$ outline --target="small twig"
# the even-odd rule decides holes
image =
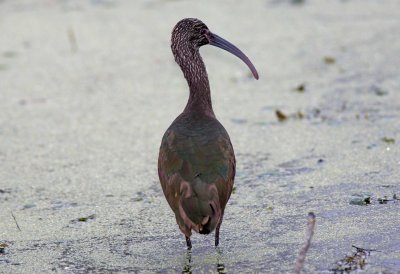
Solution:
[[[313,237],[316,219],[315,215],[313,212],[309,212],[308,215],[308,221],[306,237],[305,241],[300,251],[296,261],[295,268],[293,273],[296,274],[300,274],[304,264],[305,260],[306,254],[311,244],[312,237]]]
[[[12,211],[10,211],[12,216],[19,231],[21,231],[20,227],[19,226],[15,216],[14,215]]]
[[[370,252],[379,252],[378,250],[374,249],[367,249],[355,246],[356,245],[353,245],[351,246],[357,250],[358,253],[358,251],[365,252],[365,251]]]
[[[74,53],[78,51],[78,49],[76,37],[73,29],[69,27],[67,32],[71,48],[72,53]]]

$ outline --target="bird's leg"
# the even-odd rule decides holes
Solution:
[[[220,220],[218,224],[217,225],[215,235],[215,246],[217,247],[219,244],[219,231],[222,223],[223,217],[224,212],[222,211]]]
[[[191,250],[192,246],[191,241],[189,237],[185,236],[186,237],[186,241],[188,250]]]

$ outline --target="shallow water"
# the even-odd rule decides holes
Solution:
[[[362,268],[368,273],[400,273],[399,201],[392,196],[400,197],[400,154],[398,146],[400,139],[400,78],[398,73],[400,40],[397,34],[400,23],[400,5],[396,0],[311,1],[295,4],[291,1],[213,2],[165,1],[96,1],[84,2],[78,1],[0,1],[0,242],[7,245],[0,257],[0,273],[58,272],[63,273],[108,272],[218,272],[249,272],[278,273],[291,271],[305,235],[307,212],[314,211],[317,217],[315,234],[305,262],[305,273],[332,273],[341,261],[356,251],[352,245],[372,250]],[[162,194],[157,175],[158,148],[163,132],[184,107],[187,96],[186,84],[172,57],[169,46],[170,32],[176,21],[188,16],[199,17],[213,31],[237,45],[252,59],[260,74],[259,82],[251,79],[245,65],[226,53],[210,46],[200,50],[208,68],[215,112],[230,134],[237,158],[236,187],[227,207],[221,231],[221,247],[213,248],[213,236],[193,235],[193,252],[187,253],[184,239]],[[350,204],[353,194],[370,193],[370,203],[363,206]],[[276,118],[275,110],[279,110],[288,117],[282,123]],[[385,196],[390,200],[385,203],[378,202]]]

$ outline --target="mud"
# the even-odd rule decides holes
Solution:
[[[313,211],[317,217],[315,234],[305,262],[305,273],[333,273],[340,262],[355,252],[353,245],[370,251],[357,266],[367,273],[400,273],[400,201],[392,197],[400,197],[400,107],[399,48],[400,5],[397,0],[307,1],[105,1],[30,1],[0,1],[0,273],[100,273],[209,272],[232,273],[245,272],[280,273],[292,271],[297,254],[304,240],[308,212]],[[201,52],[208,69],[215,113],[229,133],[236,152],[237,174],[234,193],[227,207],[221,231],[220,248],[213,248],[213,236],[193,235],[193,252],[186,252],[184,239],[164,198],[157,177],[158,148],[164,131],[184,107],[188,93],[182,74],[173,60],[169,46],[170,32],[177,21],[185,17],[199,17],[211,30],[234,43],[248,55],[258,69],[260,81],[253,81],[244,65],[232,56],[213,47],[204,47]],[[370,203],[353,204],[351,198],[369,193]],[[286,115],[286,119],[277,119],[276,110]]]

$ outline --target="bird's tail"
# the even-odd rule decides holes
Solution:
[[[192,229],[201,234],[208,234],[215,229],[221,217],[221,207],[219,201],[218,191],[215,185],[202,182],[199,178],[195,178],[191,183],[185,181],[181,183],[181,195],[179,203],[179,215],[176,216],[181,230],[185,235],[189,237]]]

